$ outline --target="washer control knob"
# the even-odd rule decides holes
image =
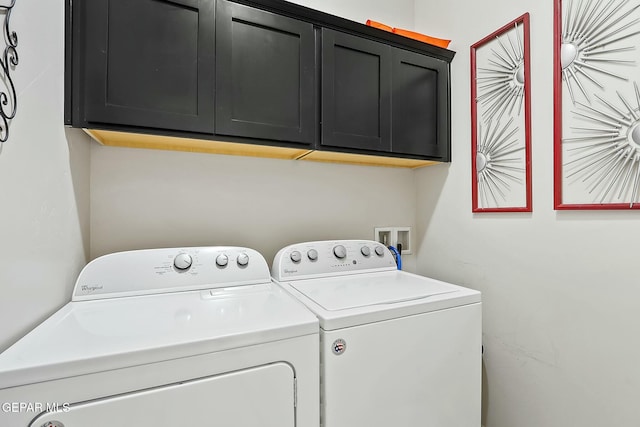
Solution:
[[[307,253],[307,257],[312,261],[316,261],[318,258],[318,254],[317,250],[313,249],[310,249]]]
[[[346,250],[344,246],[342,245],[338,245],[333,248],[333,252],[336,257],[340,259],[342,259],[346,257]]]
[[[385,250],[383,246],[376,246],[375,251],[375,253],[379,256],[383,256],[385,252]]]
[[[363,246],[361,249],[361,254],[366,257],[370,256],[371,252],[369,247],[367,246]]]
[[[228,263],[228,256],[225,254],[221,254],[217,256],[215,261],[217,266],[222,267],[226,267]]]
[[[296,250],[296,251],[291,252],[290,257],[291,260],[295,263],[296,263],[300,262],[302,257],[300,252]]]
[[[248,265],[249,261],[249,255],[244,252],[241,252],[237,257],[237,264],[242,267]]]
[[[192,263],[192,258],[189,254],[185,253],[179,253],[174,259],[174,266],[177,270],[181,270],[182,271],[187,270],[191,267]]]

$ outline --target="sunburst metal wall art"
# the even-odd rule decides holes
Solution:
[[[563,15],[562,34],[560,57],[562,77],[573,103],[576,104],[576,89],[590,103],[592,98],[590,84],[604,90],[606,81],[601,78],[611,78],[626,80],[625,76],[628,70],[620,69],[620,66],[629,65],[634,62],[626,58],[622,53],[635,50],[629,39],[638,33],[636,25],[638,20],[634,18],[634,13],[640,5],[629,7],[629,0],[618,1],[568,0],[566,6],[566,11]]]
[[[471,46],[472,166],[472,212],[528,212],[532,211],[531,188],[530,133],[529,32],[529,14],[525,14]]]
[[[0,4],[0,15],[4,15],[4,35],[6,46],[0,59],[0,67],[1,81],[0,85],[5,85],[0,90],[0,144],[6,141],[9,135],[9,123],[15,116],[17,108],[17,99],[15,87],[11,75],[12,70],[18,63],[18,57],[17,50],[18,38],[15,31],[10,31],[10,19],[12,10],[17,0],[13,0],[7,5]]]
[[[640,209],[640,93],[637,82],[640,62],[640,54],[636,48],[640,43],[640,4],[626,0],[555,0],[554,75],[555,122],[554,139],[554,204],[556,209]]]

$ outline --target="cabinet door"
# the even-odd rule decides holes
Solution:
[[[450,140],[449,131],[449,81],[448,66],[446,62],[423,55],[400,49],[393,48],[392,89],[392,153],[422,156],[448,161]]]
[[[388,152],[391,147],[390,106],[391,76],[391,48],[381,43],[327,29],[322,29],[322,145]]]
[[[85,76],[85,121],[90,122],[209,133],[213,133],[213,60],[215,12],[213,0],[91,0],[83,3],[85,18]]]
[[[314,28],[312,24],[223,0],[218,0],[216,22],[216,133],[221,134],[313,144],[316,135],[315,48]]]

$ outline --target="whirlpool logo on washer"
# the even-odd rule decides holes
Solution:
[[[339,355],[343,354],[346,350],[347,346],[346,341],[342,339],[336,339],[332,344],[332,351],[335,355]]]

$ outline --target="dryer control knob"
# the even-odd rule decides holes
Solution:
[[[237,264],[242,267],[248,265],[249,261],[249,256],[244,251],[237,256]]]
[[[379,256],[383,256],[385,252],[385,250],[383,246],[376,246],[375,251],[375,253]]]
[[[215,261],[217,266],[222,267],[226,267],[228,263],[228,256],[224,254],[221,254],[217,256]]]
[[[366,257],[370,256],[371,252],[369,247],[367,246],[363,246],[361,249],[361,254]]]
[[[344,246],[342,245],[338,245],[334,247],[333,252],[336,257],[340,259],[342,259],[346,257],[346,250]]]
[[[290,255],[290,259],[295,263],[296,263],[300,262],[302,257],[300,252],[296,250],[297,251],[292,251]]]
[[[192,258],[189,254],[185,253],[180,253],[174,258],[174,262],[173,263],[175,268],[182,271],[187,270],[191,267],[192,263]]]
[[[318,254],[317,250],[313,249],[310,249],[307,253],[308,258],[312,261],[316,261],[318,258]]]

